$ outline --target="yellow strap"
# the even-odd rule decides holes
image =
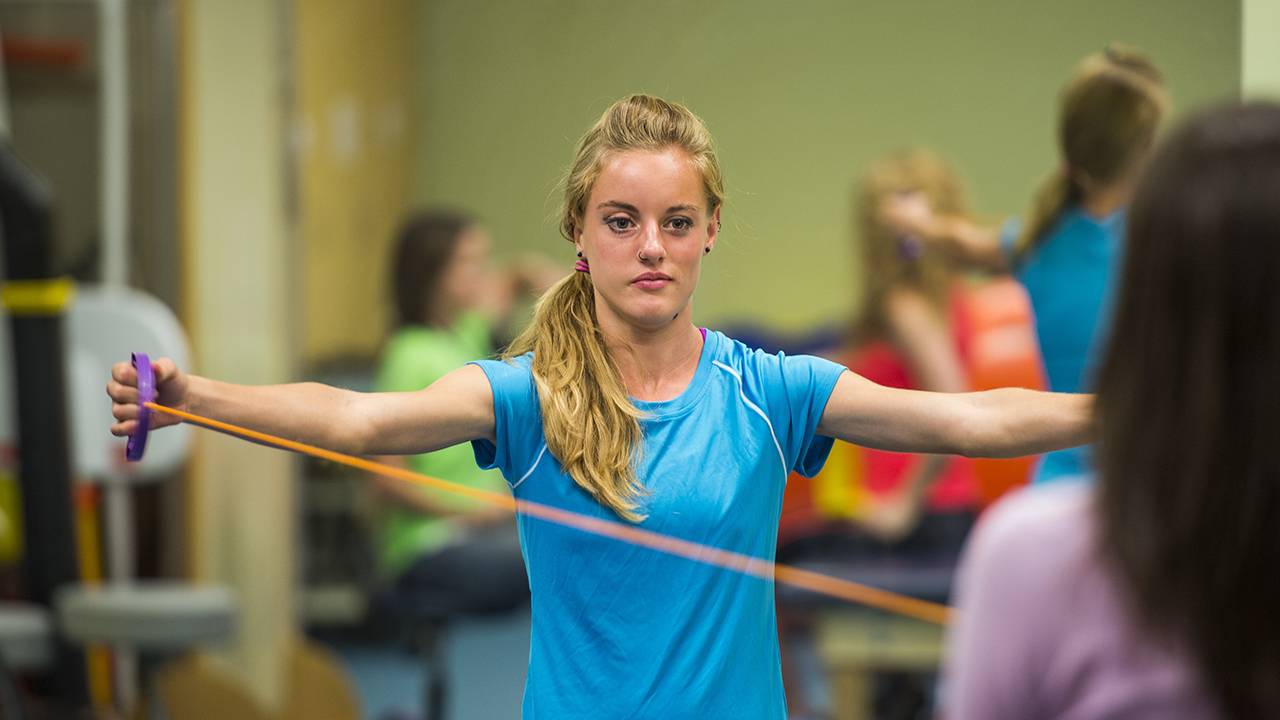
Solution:
[[[75,296],[75,282],[66,277],[46,280],[22,280],[6,282],[0,292],[4,305],[11,315],[57,315],[62,313]]]

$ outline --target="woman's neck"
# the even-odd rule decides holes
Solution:
[[[675,399],[692,382],[700,360],[703,343],[702,335],[693,325],[687,308],[677,318],[661,329],[650,331],[637,328],[621,323],[601,322],[601,329],[608,349],[629,395],[637,400],[655,402]]]
[[[1132,182],[1126,179],[1106,185],[1083,188],[1080,204],[1081,208],[1094,218],[1103,219],[1110,215],[1118,209],[1128,204],[1132,195]]]

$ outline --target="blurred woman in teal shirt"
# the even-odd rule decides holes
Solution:
[[[1145,54],[1115,45],[1084,59],[1062,91],[1058,127],[1060,164],[1039,187],[1025,220],[1010,219],[1001,229],[980,227],[963,217],[936,213],[922,194],[889,197],[881,209],[881,220],[905,236],[913,236],[949,252],[958,261],[997,270],[1010,270],[1027,288],[1036,316],[1037,330],[1050,389],[1056,392],[1085,392],[1091,388],[1093,368],[1105,347],[1113,296],[1123,262],[1126,212],[1138,173],[1153,144],[1168,103],[1160,71]],[[1087,447],[1046,454],[1034,477],[1036,482],[1085,476],[1092,472]]]

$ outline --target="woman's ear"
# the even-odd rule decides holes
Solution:
[[[721,206],[717,205],[711,215],[707,230],[707,238],[704,247],[704,254],[710,253],[716,243],[721,226]]]

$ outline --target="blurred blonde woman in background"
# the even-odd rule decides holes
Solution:
[[[854,197],[855,239],[862,257],[863,291],[859,316],[851,331],[851,343],[839,360],[856,373],[882,386],[954,393],[969,390],[965,355],[967,342],[961,282],[942,252],[915,237],[902,235],[880,221],[879,207],[890,197],[911,193],[928,199],[930,206],[950,215],[963,215],[968,209],[964,190],[954,170],[930,150],[915,148],[887,154],[874,161],[859,180]],[[856,447],[837,441],[832,451],[834,458],[810,484],[796,476],[789,481],[777,558],[788,564],[874,562],[892,558],[897,562],[954,560],[973,521],[978,493],[971,460],[957,456],[915,455]],[[793,640],[811,633],[815,610],[809,601],[790,602],[786,592],[778,599],[783,668],[789,706],[795,718],[810,717],[803,677],[797,670],[791,651]],[[833,485],[844,486],[851,504],[843,516],[818,500]],[[886,680],[898,686],[899,703],[905,695],[924,697],[927,682],[905,675]]]
[[[858,349],[849,367],[880,384],[949,393],[966,392],[970,387],[966,366],[967,328],[963,312],[962,279],[942,251],[881,221],[880,207],[889,199],[904,196],[923,197],[936,212],[953,217],[967,217],[969,203],[956,172],[938,156],[923,148],[890,153],[873,163],[864,176],[858,191],[858,213],[864,273],[863,301],[854,336]],[[977,491],[971,463],[965,459],[926,456],[914,459],[902,472],[887,471],[900,480],[890,497],[895,501],[868,514],[865,522],[891,539],[911,532],[927,491],[937,483],[931,498],[935,511],[960,511],[973,509]],[[896,465],[906,460],[868,450],[866,476],[873,477],[880,464]]]
[[[879,210],[883,222],[905,236],[916,237],[964,262],[994,269],[1009,269],[1027,288],[1034,308],[1049,387],[1056,392],[1087,391],[1106,336],[1114,289],[1123,260],[1126,211],[1137,176],[1154,142],[1168,103],[1159,69],[1145,53],[1113,44],[1102,53],[1085,58],[1062,90],[1057,131],[1060,162],[1037,191],[1023,222],[1012,220],[999,229],[986,228],[931,204],[921,193],[888,198]],[[1083,476],[1091,471],[1087,450],[1077,449],[1047,455],[1036,473],[1036,481]]]

